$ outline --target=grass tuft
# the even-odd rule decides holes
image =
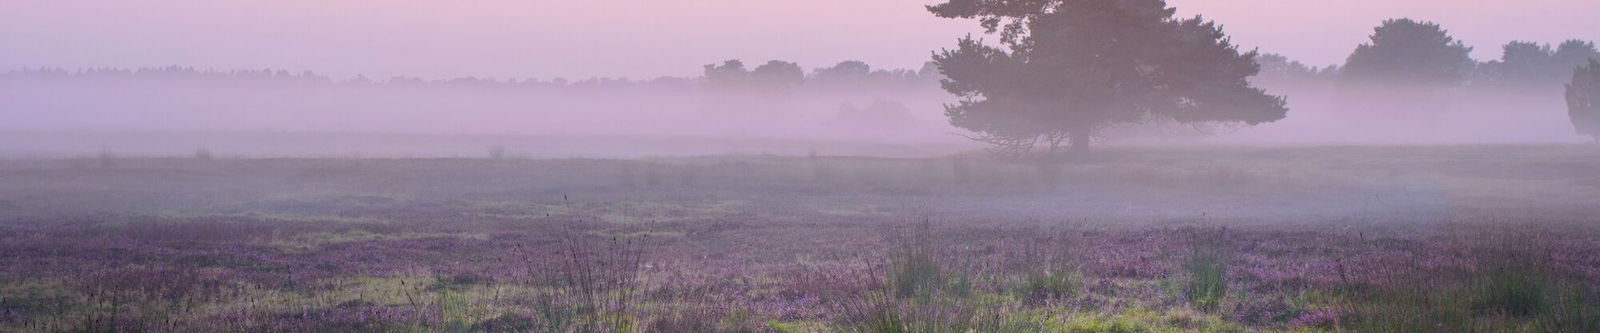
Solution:
[[[1497,268],[1487,274],[1476,288],[1476,299],[1472,307],[1474,314],[1503,314],[1518,317],[1528,317],[1537,315],[1547,310],[1551,305],[1550,294],[1554,288],[1543,273],[1532,269],[1518,268]]]
[[[1205,310],[1217,310],[1228,293],[1228,271],[1231,257],[1227,247],[1222,243],[1227,229],[1223,229],[1212,238],[1199,239],[1193,246],[1191,253],[1185,262],[1184,267],[1188,274],[1188,280],[1184,290],[1188,300],[1192,305]]]

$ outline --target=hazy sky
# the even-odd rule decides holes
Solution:
[[[0,12],[0,70],[43,66],[73,68],[181,65],[223,69],[266,68],[315,71],[340,77],[410,75],[437,78],[465,76],[532,78],[609,76],[647,77],[697,75],[700,65],[730,58],[760,61],[785,58],[811,68],[856,58],[881,67],[918,67],[936,48],[952,45],[958,36],[973,29],[975,22],[934,18],[920,7],[937,0],[813,0],[799,1],[705,0],[279,0],[275,1],[213,0],[5,0]],[[1236,42],[1320,65],[1340,62],[1382,19],[1403,16],[1438,21],[1477,50],[1478,58],[1496,58],[1499,45],[1514,39],[1554,42],[1569,38],[1600,39],[1600,0],[1357,0],[1335,1],[1269,0],[1169,0],[1186,15],[1199,13],[1224,24]]]

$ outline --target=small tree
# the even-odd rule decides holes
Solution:
[[[1591,59],[1587,66],[1578,68],[1574,71],[1573,80],[1567,87],[1566,95],[1569,108],[1569,116],[1578,134],[1591,136],[1596,142],[1600,144],[1600,60]]]
[[[1342,72],[1351,79],[1443,86],[1458,84],[1477,64],[1469,55],[1472,49],[1450,36],[1448,32],[1436,23],[1415,21],[1411,19],[1391,19],[1376,28],[1370,42],[1360,45],[1348,58]]]
[[[1027,153],[1040,144],[1047,145],[1051,154],[1065,143],[1070,143],[1072,152],[1084,152],[1097,130],[1111,125],[1167,118],[1183,122],[1238,122],[1254,124],[1279,120],[1286,114],[1285,99],[1251,86],[1247,79],[1259,71],[1254,52],[1240,53],[1216,24],[1197,17],[1186,19],[1173,18],[1175,11],[1162,0],[952,0],[928,8],[937,16],[949,18],[975,18],[992,34],[998,32],[1000,48],[969,37],[960,40],[956,49],[938,52],[933,57],[944,77],[942,87],[962,100],[945,108],[952,125],[976,132],[974,139],[993,145],[998,152]]]

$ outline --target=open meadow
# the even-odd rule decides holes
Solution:
[[[327,159],[97,158],[0,161],[0,332],[903,332],[1597,332],[1600,323],[1600,149],[1586,145],[1103,148],[1087,160],[1055,165],[1005,161],[981,154],[919,159],[742,155],[621,160],[579,159]]]

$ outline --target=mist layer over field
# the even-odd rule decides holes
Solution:
[[[909,156],[884,146],[947,152],[980,147],[963,138],[969,132],[948,125],[941,106],[954,100],[939,90],[937,72],[868,70],[835,80],[815,79],[782,92],[721,91],[707,86],[704,78],[666,78],[648,81],[423,81],[419,80],[337,81],[320,76],[272,72],[208,73],[179,68],[136,72],[83,73],[19,72],[0,76],[0,116],[16,120],[0,124],[0,135],[9,139],[0,152],[14,156],[72,156],[106,152],[146,156],[176,156],[202,149],[233,156],[483,156],[495,148],[528,157],[690,155],[729,153],[822,154]],[[1285,120],[1251,127],[1227,126],[1213,128],[1159,123],[1126,126],[1104,132],[1105,143],[1138,145],[1214,143],[1260,145],[1534,143],[1584,142],[1569,122],[1560,88],[1549,85],[1437,88],[1354,84],[1340,81],[1266,77],[1260,83],[1269,93],[1287,95],[1291,112]]]

